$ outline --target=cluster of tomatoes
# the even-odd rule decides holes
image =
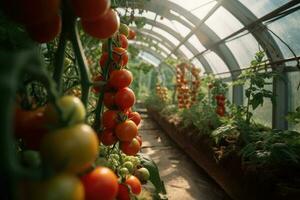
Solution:
[[[223,117],[224,116],[226,111],[225,106],[225,101],[226,99],[224,95],[222,94],[218,94],[220,95],[216,95],[215,97],[217,105],[216,112],[220,117]]]
[[[178,65],[177,64],[176,73],[176,84],[178,103],[178,108],[190,108],[196,101],[198,92],[200,85],[200,78],[199,73],[200,75],[200,70],[196,68],[196,67],[192,65],[192,66],[186,63],[182,63]],[[186,79],[186,70],[190,71],[192,75],[194,78],[194,80],[192,80],[192,85],[191,89],[189,83]]]
[[[27,1],[21,0],[22,1],[12,0],[5,0],[3,3],[3,8],[6,14],[14,20],[19,23],[23,25],[32,39],[40,43],[48,42],[54,39],[60,32],[62,24],[60,13],[60,0],[51,0],[47,1],[31,0]]]
[[[168,89],[166,87],[162,86],[158,83],[156,85],[156,93],[160,100],[165,103],[167,102],[169,98],[168,97]]]
[[[19,1],[15,0],[4,0],[3,7],[5,13],[17,22],[23,25],[32,39],[37,42],[42,43],[50,42],[60,33],[62,25],[61,8],[62,0],[49,0],[45,1],[35,0],[29,0],[27,1],[23,0]],[[99,39],[105,39],[109,37],[117,31],[120,25],[120,19],[116,12],[110,8],[111,3],[110,0],[88,0],[84,1],[80,0],[71,0],[67,3],[70,5],[63,5],[67,7],[76,17],[80,17],[83,30],[90,35]],[[131,30],[130,37],[135,38],[135,33]],[[106,28],[103,28],[104,24]]]

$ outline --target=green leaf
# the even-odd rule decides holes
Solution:
[[[147,169],[148,169],[149,173],[150,173],[150,177],[149,181],[154,185],[158,193],[161,193],[166,194],[166,192],[163,181],[161,179],[159,174],[159,170],[155,163],[151,158],[146,155],[142,154],[139,154],[139,156],[141,160],[141,164]]]
[[[263,94],[261,93],[256,93],[250,101],[251,106],[252,104],[252,109],[255,110],[259,105],[263,105],[264,100],[263,99]]]

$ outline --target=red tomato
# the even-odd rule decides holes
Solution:
[[[113,131],[109,129],[105,129],[101,134],[101,139],[100,139],[102,143],[103,144],[107,146],[109,146],[115,144],[117,142],[117,138],[113,132]]]
[[[121,48],[127,49],[128,47],[128,41],[126,36],[122,34],[118,34],[120,35],[117,35],[117,40]]]
[[[137,135],[136,138],[138,141],[140,145],[141,148],[142,146],[142,137],[139,135]]]
[[[30,149],[39,150],[42,139],[47,132],[48,132],[47,127],[47,121],[44,114],[44,107],[42,107],[32,111],[28,111],[17,108],[15,112],[14,121],[14,131],[16,136],[23,139],[24,142],[26,146]]]
[[[105,91],[104,96],[103,102],[106,107],[110,109],[114,107],[115,105],[114,100],[115,102],[115,93],[113,92],[106,92]]]
[[[26,26],[26,29],[30,37],[35,41],[41,43],[46,43],[51,41],[60,33],[61,29],[62,22],[61,21],[61,17],[58,15],[57,15],[47,21],[43,22],[39,24],[35,24]]]
[[[117,111],[112,110],[108,110],[104,112],[102,118],[102,122],[104,127],[109,129],[113,128],[117,125],[118,119],[118,115]]]
[[[128,186],[124,184],[119,184],[118,194],[117,196],[117,200],[130,200],[130,192]]]
[[[93,86],[92,88],[92,92],[96,94],[100,92],[101,88],[101,86]],[[104,77],[103,79],[102,75],[97,75],[99,76],[94,77],[93,81],[95,82],[100,81],[104,81]]]
[[[121,89],[129,86],[131,83],[133,79],[133,77],[131,72],[125,69],[120,69],[122,70],[115,70],[111,72],[109,81],[110,85],[116,89]]]
[[[127,88],[123,88],[119,90],[118,90],[115,96],[115,103],[120,109],[124,110],[129,108],[133,106],[135,102],[135,97],[134,93],[130,88],[126,87]]]
[[[138,130],[137,127],[134,122],[130,120],[127,120],[123,122],[118,124],[115,129],[115,132],[117,136],[120,140],[121,141],[132,141],[133,138],[138,134]]]
[[[225,114],[225,107],[221,106],[218,106],[216,110],[216,112],[219,116],[223,117]]]
[[[125,183],[130,186],[131,190],[133,194],[137,194],[137,195],[141,193],[142,188],[141,183],[138,178],[132,175],[130,176],[126,179]]]
[[[114,62],[118,65],[122,67],[126,66],[128,62],[128,55],[125,49],[117,47],[116,47],[114,48],[113,49],[113,56]]]
[[[89,21],[82,19],[81,21],[83,29],[85,32],[94,37],[100,39],[105,39],[111,36],[118,30],[120,23],[119,17],[115,11],[111,9],[109,9],[106,14],[100,17],[93,21]]]
[[[129,112],[128,117],[128,118],[134,122],[136,122],[134,123],[138,126],[139,125],[141,121],[141,117],[139,113],[137,112]]]
[[[130,29],[128,37],[129,40],[134,40],[136,36],[136,32],[134,30]]]
[[[224,107],[225,105],[225,101],[220,99],[217,100],[217,105],[221,107]]]
[[[134,138],[131,142],[121,142],[120,149],[121,147],[122,152],[126,154],[127,155],[128,155],[132,156],[137,154],[140,149],[140,144],[138,140]]]
[[[85,1],[79,0],[71,0],[71,3],[75,13],[77,16],[82,18],[86,20],[94,20],[103,15],[107,12],[110,7],[111,2],[109,1],[111,0],[83,0]]]
[[[108,168],[104,167],[98,167],[91,172],[83,176],[81,179],[85,189],[85,200],[111,200],[115,199],[118,193],[118,179],[114,172]]]
[[[38,24],[49,20],[59,13],[60,0],[49,0],[45,1],[37,0],[5,0],[3,5],[6,13],[18,22],[23,23],[26,25]]]

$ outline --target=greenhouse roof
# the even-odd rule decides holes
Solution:
[[[262,49],[266,51],[268,58],[270,62],[287,59],[298,56],[300,52],[300,45],[292,41],[300,41],[300,36],[298,33],[300,25],[299,0],[260,0],[260,1],[248,0],[151,0],[147,2],[135,0],[129,6],[129,12],[125,12],[125,8],[118,8],[118,12],[125,14],[135,10],[135,17],[144,17],[146,24],[143,28],[133,27],[139,34],[138,41],[133,43],[140,48],[142,52],[140,56],[143,59],[150,60],[158,66],[169,58],[183,59],[191,62],[203,69],[202,73],[207,73],[219,74],[219,77],[229,77],[234,78],[240,74],[240,69],[247,68],[255,53]],[[140,8],[146,11],[139,13]]]

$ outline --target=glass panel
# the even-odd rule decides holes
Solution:
[[[217,3],[216,1],[212,0],[208,0],[204,2],[199,6],[195,7],[195,8],[190,10],[192,13],[200,19],[203,19],[208,13]]]
[[[146,29],[151,30],[153,26],[148,24],[147,24],[142,28]]]
[[[181,45],[179,48],[186,56],[188,59],[192,58],[193,56],[192,52],[189,50],[188,49],[185,45]]]
[[[180,23],[176,21],[171,21],[168,19],[164,17],[158,17],[156,21],[165,25],[169,27],[175,31],[176,32],[182,35],[183,37],[187,35],[190,31],[190,29]]]
[[[210,65],[214,73],[215,74],[219,73],[228,72],[229,70],[227,66],[223,60],[214,52],[210,52],[202,55],[207,59],[207,61]],[[229,77],[230,75],[230,73],[225,73],[227,74],[217,75],[215,76],[217,77]]]
[[[189,43],[194,45],[195,48],[200,52],[204,51],[205,49],[205,48],[199,40],[195,35],[192,35],[188,40]]]
[[[267,26],[271,30],[288,44],[296,54],[296,55],[300,55],[300,36],[299,32],[300,22],[300,11],[296,11],[296,12],[291,14],[272,23]],[[293,57],[293,55],[290,51],[277,37],[273,36],[277,43],[281,49],[284,56],[284,57],[288,58]]]
[[[158,46],[169,54],[171,52],[170,49],[169,49],[161,43],[158,43]]]
[[[169,33],[159,28],[155,27],[153,27],[153,31],[158,33],[169,39],[170,41],[174,43],[174,45],[178,45],[179,44],[179,40],[178,40],[173,36]]]
[[[226,42],[226,44],[232,52],[239,64],[241,68],[245,68],[249,67],[250,63],[250,62],[254,57],[255,53],[258,52],[259,48],[258,42],[257,42],[253,36],[249,33],[249,34],[242,36],[241,37],[237,36],[237,39],[231,40],[233,41]],[[239,34],[242,35],[243,35],[243,33]]]
[[[299,102],[300,96],[300,90],[297,90],[297,88],[300,82],[300,72],[291,72],[293,73],[288,73],[289,85],[289,91],[288,96],[290,97],[289,102],[289,110],[290,112],[294,112],[296,108],[300,106],[300,100]],[[292,130],[300,131],[300,124],[295,124],[289,123],[289,129]]]
[[[212,1],[213,0],[190,0],[186,1],[180,0],[169,0],[169,1],[179,5],[184,8],[190,11],[196,9],[200,8],[204,6],[208,3]]]
[[[170,13],[180,18],[189,24],[191,24],[189,25],[193,27],[196,26],[187,19],[175,11],[174,10],[170,10]]]
[[[205,24],[207,24],[221,39],[242,28],[243,26],[233,15],[224,8],[223,7],[219,7],[214,14],[205,21]]]
[[[261,17],[272,11],[288,2],[290,0],[240,0],[240,2],[241,2],[249,9],[258,17]]]
[[[156,56],[144,51],[142,51],[139,53],[139,57],[144,60],[151,64],[153,64],[156,68],[160,63],[160,61]]]

